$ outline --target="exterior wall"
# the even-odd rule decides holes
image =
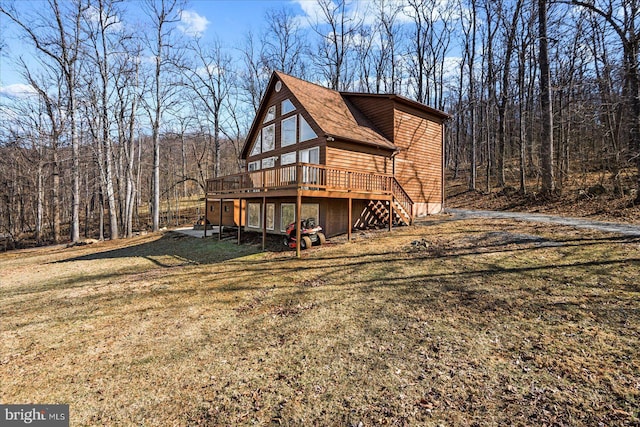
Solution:
[[[327,236],[340,234],[340,231],[336,231],[335,219],[331,220],[333,214],[329,210],[329,206],[334,210],[336,201],[327,199],[308,198],[304,198],[302,204],[317,204],[319,211],[319,218],[316,218],[316,223],[322,226]],[[282,204],[296,204],[296,198],[267,198],[266,204],[275,204],[274,217],[274,230],[266,230],[270,234],[285,234],[282,230]],[[245,226],[243,230],[257,232],[262,231],[262,223],[260,228],[252,227],[248,227],[248,222],[245,218]],[[262,199],[248,199],[246,203],[257,203],[261,205],[261,212],[263,212]],[[345,211],[347,206],[345,201],[344,207]],[[284,224],[285,228],[288,224]],[[247,212],[248,215],[248,207]]]
[[[393,107],[393,101],[379,97],[371,96],[372,97],[347,96],[347,99],[371,120],[375,125],[378,131],[382,133],[387,139],[394,143],[394,137],[395,137],[393,116],[394,112]]]
[[[348,199],[327,199],[326,202],[325,216],[324,214],[325,221],[322,225],[326,228],[326,235],[330,237],[335,235],[347,233],[348,229],[347,223],[348,223]]]
[[[283,154],[315,147],[320,147],[320,164],[324,164],[325,160],[325,148],[326,140],[322,135],[321,129],[317,128],[309,115],[302,107],[291,92],[283,85],[280,92],[272,91],[270,97],[264,100],[265,110],[263,114],[256,118],[257,127],[250,135],[250,144],[246,161],[247,164],[254,161],[259,161],[266,158],[276,157],[275,166],[280,166],[281,155]],[[282,120],[293,116],[298,116],[296,121],[297,133],[297,142],[300,138],[300,132],[301,122],[299,117],[302,116],[318,137],[313,139],[282,147],[281,145],[282,129]],[[257,135],[263,128],[275,124],[274,140],[275,148],[272,150],[255,155],[250,155],[252,149]],[[287,99],[293,103],[295,110],[282,115],[282,102]],[[264,123],[264,118],[270,106],[275,106],[276,111],[274,120]]]
[[[326,147],[326,165],[330,167],[379,173],[392,173],[392,164],[389,154],[385,155],[374,149],[368,150],[363,147],[358,147],[348,144],[337,143]]]
[[[240,212],[240,204],[239,200],[228,200],[223,202],[223,207],[222,226],[239,226],[241,221],[244,217],[243,213]],[[214,225],[220,225],[219,222],[220,218],[219,213],[220,205],[219,201],[207,201],[207,208],[206,217],[209,224]]]
[[[423,217],[429,215],[437,214],[442,213],[443,206],[442,203],[415,203],[413,207],[414,217]]]
[[[423,112],[417,111],[396,103],[395,115],[395,134],[394,143],[401,149],[395,158],[395,174],[398,181],[416,204],[441,205],[443,200],[442,138],[443,126],[442,121]],[[429,209],[418,209],[424,211],[437,210],[435,206]]]
[[[330,237],[348,232],[348,199],[303,198],[303,204],[317,204],[319,209],[319,218],[316,219],[316,223],[322,227],[326,237]],[[274,230],[266,230],[270,234],[284,234],[281,229],[281,205],[284,203],[291,203],[295,204],[295,198],[280,198],[276,199],[267,199],[267,204],[271,203],[275,204],[275,225]],[[356,225],[360,216],[366,212],[367,206],[370,200],[353,200],[352,217],[353,222],[352,227]],[[247,227],[245,224],[244,231],[261,232],[262,228]],[[260,203],[262,213],[262,199],[249,199],[246,203]]]

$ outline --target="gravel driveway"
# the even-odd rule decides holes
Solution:
[[[640,237],[640,225],[609,222],[595,221],[584,219],[538,214],[513,212],[493,211],[475,210],[453,209],[446,209],[446,213],[452,214],[457,218],[491,218],[514,219],[533,222],[558,224],[571,226],[579,228],[591,229],[606,232],[610,232],[630,236]]]

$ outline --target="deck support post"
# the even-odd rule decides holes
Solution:
[[[352,199],[350,196],[348,199],[348,225],[347,232],[348,242],[351,242],[352,234],[353,221],[352,218]]]
[[[208,208],[208,199],[205,193],[205,206],[204,221],[203,219],[204,225],[204,236],[206,239],[207,235],[207,226]]]
[[[388,230],[391,231],[392,231],[393,223],[393,216],[394,212],[393,205],[393,197],[391,197],[389,201],[389,219]]]
[[[243,200],[241,197],[239,200],[239,206],[238,223],[237,242],[239,246],[241,243],[241,232],[243,224],[243,210],[242,208]]]
[[[413,225],[414,221],[413,204],[411,204],[410,207],[410,221],[409,225]]]
[[[222,240],[222,232],[223,224],[222,226],[223,214],[223,199],[224,198],[220,197],[220,201],[219,205],[220,209],[219,216],[219,223],[218,228],[219,226],[218,233],[218,239],[219,241]],[[206,223],[205,226],[206,228]]]
[[[302,200],[301,193],[302,171],[302,167],[299,163],[296,166],[296,213],[295,217],[296,227],[296,257],[301,259],[301,208]]]
[[[297,191],[296,208],[296,257],[301,259],[301,203],[302,205],[301,198],[301,194],[299,190]]]
[[[266,219],[267,215],[266,208],[266,196],[263,196],[262,205],[262,250],[265,251],[266,247],[266,240],[267,236],[266,227]]]

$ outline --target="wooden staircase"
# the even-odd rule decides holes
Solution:
[[[390,212],[390,203],[393,207],[393,213],[392,224],[397,226],[400,225],[411,225],[413,221],[412,210],[413,203],[402,187],[394,178],[392,188],[392,201],[378,200],[371,200],[367,205],[355,223],[355,228],[359,229],[368,228],[374,228],[389,224]]]

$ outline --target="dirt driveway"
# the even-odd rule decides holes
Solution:
[[[583,219],[542,214],[496,211],[473,210],[455,209],[446,209],[446,213],[452,214],[456,219],[467,218],[490,218],[515,219],[525,221],[566,225],[575,227],[615,233],[630,236],[640,237],[640,225],[598,221]]]

